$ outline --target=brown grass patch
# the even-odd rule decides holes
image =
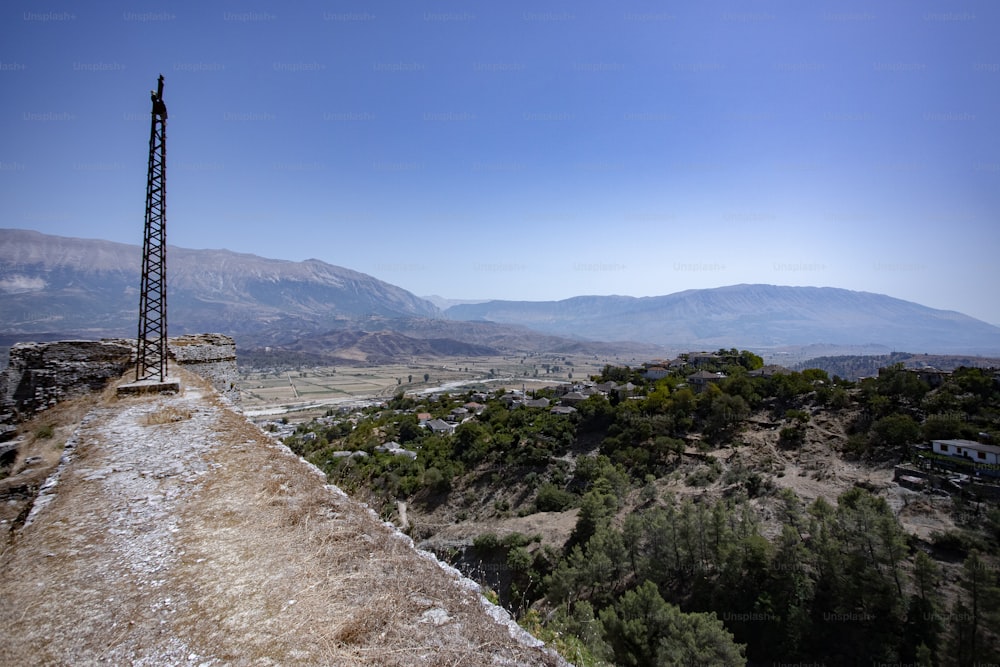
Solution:
[[[374,635],[381,633],[391,617],[393,610],[393,599],[384,593],[374,598],[366,601],[355,614],[348,618],[337,627],[332,638],[337,642],[346,645],[364,645],[370,642]]]
[[[0,539],[13,533],[23,523],[41,485],[59,463],[66,444],[80,422],[99,400],[95,395],[87,395],[66,400],[41,412],[33,418],[20,424],[15,435],[20,441],[14,461],[6,469],[0,483]]]
[[[191,418],[191,412],[187,410],[183,410],[170,406],[145,415],[144,424],[148,426],[168,424],[187,420]]]

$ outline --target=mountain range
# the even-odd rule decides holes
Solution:
[[[313,259],[301,262],[277,260],[222,250],[193,250],[169,246],[167,252],[169,334],[220,332],[233,336],[243,351],[266,346],[318,361],[381,363],[418,356],[475,356],[523,352],[656,354],[660,349],[650,345],[583,343],[515,326],[447,320],[432,302],[368,275]],[[141,258],[141,247],[101,240],[58,237],[25,230],[0,229],[0,345],[21,341],[66,338],[134,337],[137,330]]]
[[[444,314],[451,319],[516,324],[555,335],[576,336],[605,340],[635,340],[653,344],[698,348],[741,347],[764,349],[825,343],[836,345],[874,345],[900,350],[993,354],[1000,350],[1000,328],[957,312],[934,309],[885,295],[826,287],[797,287],[756,284],[745,284],[709,289],[689,290],[656,297],[583,296],[557,301],[496,301],[451,306]]]
[[[369,316],[398,317],[440,317],[439,308],[403,289],[358,272],[313,260],[298,262],[275,260],[223,250],[195,250],[167,247],[168,323],[172,333],[223,331],[231,334],[257,331],[279,323],[287,327],[303,326],[310,331]],[[65,238],[21,230],[0,230],[0,302],[4,314],[3,329],[6,333],[54,330],[119,334],[133,332],[137,325],[141,259],[141,247],[105,241]]]
[[[892,350],[1000,355],[1000,328],[956,312],[938,310],[883,295],[834,288],[745,285],[686,291],[655,297],[581,296],[559,301],[495,301],[459,303],[433,297],[441,305],[455,304],[443,311],[430,301],[368,275],[313,259],[300,262],[270,259],[222,250],[196,250],[168,247],[168,323],[170,334],[218,332],[234,336],[241,347],[277,346],[358,361],[431,355],[527,352],[597,353],[611,351],[649,357],[671,350],[735,347],[764,350],[821,343],[837,346],[867,345]],[[0,229],[0,342],[65,337],[135,336],[141,251],[138,246],[102,241],[51,236],[32,231]]]

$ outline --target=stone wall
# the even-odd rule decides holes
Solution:
[[[24,420],[64,399],[103,388],[111,380],[120,377],[135,364],[135,341],[126,339],[112,340],[107,339],[99,341],[64,341],[41,343],[17,343],[10,348],[8,367],[0,373],[0,437],[14,424]],[[239,403],[238,377],[235,344],[232,338],[219,334],[202,334],[176,337],[168,339],[168,355],[177,363],[209,380],[215,389],[235,403]]]
[[[44,343],[17,343],[10,348],[8,366],[0,375],[0,423],[16,423],[67,398],[103,388],[110,379],[119,377],[133,364],[134,354],[133,346],[123,341],[63,341]]]
[[[168,340],[169,355],[178,364],[210,381],[216,390],[236,404],[239,402],[237,359],[235,342],[232,338],[221,334],[198,334],[175,337]]]

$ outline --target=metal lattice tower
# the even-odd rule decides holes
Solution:
[[[162,383],[166,376],[167,354],[166,215],[166,130],[167,110],[163,98],[164,77],[160,74],[156,91],[151,93],[152,105],[145,215],[145,220],[139,317],[136,380],[156,379]]]

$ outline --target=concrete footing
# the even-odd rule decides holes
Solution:
[[[169,377],[162,380],[153,380],[149,379],[121,385],[117,387],[116,392],[118,396],[131,395],[156,394],[161,393],[172,392],[176,393],[180,391],[180,381]]]

